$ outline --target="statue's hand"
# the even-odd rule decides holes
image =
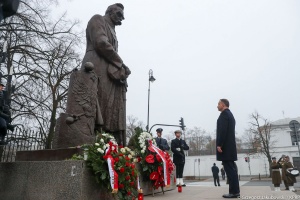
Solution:
[[[131,72],[129,68],[124,64],[121,66],[125,69],[125,73],[128,77],[131,73]]]

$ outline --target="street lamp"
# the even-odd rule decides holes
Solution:
[[[150,81],[151,83],[154,82],[156,80],[153,76],[153,72],[151,68],[149,71],[149,79],[148,94],[148,109],[147,120],[147,124],[146,128],[148,133],[149,129],[149,107],[150,103],[149,105],[150,101]]]

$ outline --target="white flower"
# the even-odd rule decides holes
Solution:
[[[145,153],[145,150],[141,150],[141,153]]]
[[[100,142],[104,143],[104,141],[101,137]]]
[[[136,158],[135,157],[133,161],[135,162],[138,162],[138,159]]]
[[[97,151],[101,153],[103,153],[103,150],[101,148],[97,148]]]
[[[122,148],[119,150],[123,153],[125,153],[125,149],[123,148]]]
[[[100,146],[100,144],[99,143],[95,143],[95,146]]]
[[[132,154],[131,156],[129,153],[128,158],[132,159]]]
[[[113,145],[112,148],[113,152],[115,149],[115,147]]]
[[[126,151],[130,151],[130,148],[126,147],[125,146]]]
[[[135,152],[131,151],[130,154],[133,156],[135,156]]]
[[[107,144],[104,146],[108,147],[111,145]]]

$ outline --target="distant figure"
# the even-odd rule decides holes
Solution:
[[[223,166],[221,169],[222,180],[225,180],[225,171]]]
[[[217,132],[216,141],[217,151],[216,155],[218,161],[222,161],[229,183],[229,194],[224,194],[223,197],[226,198],[239,198],[240,196],[239,180],[238,179],[237,168],[234,161],[238,160],[237,159],[237,155],[235,135],[235,120],[233,115],[229,109],[229,101],[226,99],[220,99],[217,108],[221,113],[217,121]]]
[[[161,128],[159,128],[156,130],[157,134],[157,138],[156,136],[155,140],[158,148],[159,147],[161,150],[166,151],[170,150],[170,148],[168,144],[166,139],[162,138],[162,133],[163,129]]]
[[[216,187],[218,183],[218,186],[220,186],[219,179],[219,169],[214,162],[213,165],[211,169],[213,174],[214,182],[214,184]]]
[[[127,79],[131,72],[127,66],[126,66],[118,53],[118,42],[116,34],[115,27],[121,25],[124,19],[124,5],[117,3],[109,6],[103,16],[97,14],[92,17],[88,23],[86,30],[86,37],[87,43],[86,52],[82,62],[83,64],[80,70],[84,70],[84,65],[87,61],[93,63],[95,67],[94,70],[99,79],[98,88],[98,100],[102,117],[105,124],[96,124],[97,129],[101,127],[103,131],[113,134],[117,140],[118,144],[125,146],[126,140],[126,103]]]
[[[293,192],[296,191],[293,186],[294,186],[294,183],[296,183],[296,179],[295,176],[293,176],[290,172],[293,168],[293,164],[290,162],[289,157],[290,156],[285,156],[284,161],[282,166],[281,164],[282,170],[282,179],[285,180],[288,187],[289,188],[285,188]]]
[[[274,190],[276,191],[280,191],[281,177],[280,170],[279,168],[281,167],[280,163],[277,163],[276,161],[276,157],[272,157],[272,161],[271,166],[272,172],[271,177],[272,175],[272,182],[274,185]]]
[[[185,187],[186,186],[183,182],[183,173],[185,162],[185,157],[184,150],[189,150],[189,147],[184,140],[181,139],[182,130],[177,130],[173,133],[175,133],[176,138],[171,141],[171,149],[173,153],[173,162],[176,166],[176,183],[177,187],[180,185]]]
[[[0,146],[2,145],[6,145],[7,143],[7,141],[5,141],[5,137],[7,134],[7,130],[9,130],[12,132],[13,132],[16,126],[11,124],[11,116],[10,109],[5,100],[5,95],[6,95],[3,90],[5,86],[3,85],[5,84],[0,83]]]

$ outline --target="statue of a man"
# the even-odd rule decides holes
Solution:
[[[85,55],[82,63],[83,63],[81,70],[84,70],[84,63],[89,62],[94,63],[94,71],[99,78],[98,91],[98,99],[103,120],[104,125],[101,125],[102,130],[106,132],[111,133],[115,136],[119,144],[125,145],[126,141],[126,104],[127,78],[131,73],[128,67],[123,62],[118,53],[118,43],[114,26],[121,25],[122,20],[124,20],[124,6],[119,3],[108,6],[105,16],[97,15],[93,16],[88,23],[86,31],[87,46]]]

